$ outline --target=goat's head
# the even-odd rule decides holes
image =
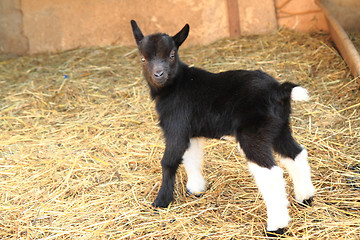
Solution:
[[[160,33],[144,36],[137,24],[134,20],[131,20],[131,24],[133,32],[140,54],[143,65],[143,72],[146,79],[151,86],[159,88],[170,84],[174,79],[178,71],[180,61],[178,55],[178,49],[187,37],[189,32],[189,24],[185,25],[182,30],[172,37],[166,34]]]

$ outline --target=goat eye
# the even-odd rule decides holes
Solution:
[[[144,63],[146,60],[144,57],[141,57],[141,61]]]
[[[171,59],[173,59],[175,56],[175,51],[171,51],[169,57]]]

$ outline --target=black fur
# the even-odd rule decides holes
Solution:
[[[133,19],[131,23],[136,42],[143,61],[143,70],[144,76],[150,88],[151,96],[156,101],[156,109],[159,115],[160,125],[163,130],[166,143],[166,149],[161,162],[162,166],[162,185],[153,205],[166,208],[173,199],[173,193],[176,171],[189,144],[190,138],[196,137],[219,138],[226,135],[236,136],[248,160],[254,162],[263,167],[270,168],[274,166],[275,162],[272,155],[272,149],[284,156],[293,158],[303,150],[296,141],[292,138],[289,123],[291,91],[297,85],[287,82],[281,84],[271,76],[259,70],[255,71],[242,70],[213,73],[197,68],[188,66],[179,60],[178,48],[188,36],[189,26],[185,26],[179,33],[172,37],[161,33],[149,35],[144,37],[136,23]]]
[[[286,229],[284,228],[279,228],[281,229],[277,229],[276,231],[267,231],[266,233],[267,237],[276,238],[283,238],[285,237],[284,234],[286,231]]]
[[[303,207],[310,207],[312,206],[313,198],[314,197],[309,197],[311,198],[306,199],[301,202],[296,202],[297,204]]]

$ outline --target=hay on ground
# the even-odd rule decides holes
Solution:
[[[158,191],[161,179],[160,161],[164,148],[161,131],[157,125],[157,117],[145,82],[142,77],[139,57],[136,49],[118,46],[80,49],[54,54],[44,54],[7,59],[3,57],[0,63],[0,239],[7,239],[257,239],[263,238],[266,224],[266,208],[247,170],[246,160],[237,152],[234,142],[208,140],[204,158],[204,174],[209,184],[209,189],[201,198],[187,197],[185,192],[186,176],[182,167],[178,170],[174,201],[169,208],[155,211],[150,206]],[[262,69],[282,81],[292,81],[308,88],[311,96],[310,103],[293,103],[292,125],[296,139],[309,150],[309,161],[312,168],[313,181],[317,191],[313,208],[303,208],[295,204],[293,188],[286,174],[292,220],[287,233],[290,238],[315,239],[357,239],[360,231],[360,135],[360,100],[359,87],[343,60],[333,46],[327,34],[301,34],[282,29],[274,34],[222,40],[210,45],[181,48],[181,57],[186,63],[217,72],[232,69]]]

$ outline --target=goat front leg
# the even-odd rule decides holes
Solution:
[[[188,141],[179,143],[178,141],[174,142],[167,143],[164,155],[161,162],[162,168],[162,183],[158,194],[155,200],[152,205],[155,207],[160,207],[165,208],[174,200],[173,191],[174,193],[175,176],[179,165],[182,161],[182,157],[186,150],[188,145]]]

